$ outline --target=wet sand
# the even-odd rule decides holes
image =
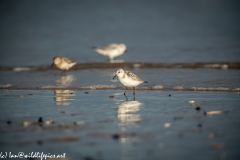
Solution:
[[[130,159],[134,160],[145,159],[221,159],[237,159],[240,157],[239,152],[240,131],[239,127],[240,123],[239,118],[240,114],[239,107],[240,102],[239,97],[239,93],[221,92],[192,92],[186,91],[182,92],[172,91],[137,91],[135,101],[133,101],[133,96],[131,91],[127,91],[128,101],[124,98],[122,90],[109,90],[103,91],[85,90],[48,90],[44,91],[40,90],[0,90],[1,114],[0,120],[1,136],[0,141],[1,151],[8,152],[17,153],[21,151],[26,153],[31,152],[40,152],[56,154],[66,153],[66,156],[70,159],[103,159],[107,160],[118,159]],[[40,116],[43,122],[38,123]]]
[[[174,63],[170,64],[158,63],[151,63],[133,62],[129,62],[125,63],[124,60],[113,60],[115,61],[106,62],[98,63],[100,62],[90,63],[78,63],[70,69],[73,70],[93,69],[97,69],[126,68],[134,69],[147,68],[170,68],[195,69],[203,68],[208,69],[240,69],[240,63],[238,62],[217,62],[205,63],[201,62],[195,63]],[[59,69],[56,66],[52,67],[50,65],[46,66],[24,66],[14,67],[0,66],[0,71],[40,71],[55,70]],[[120,61],[122,62],[117,62]]]

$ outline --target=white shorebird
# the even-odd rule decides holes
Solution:
[[[126,97],[126,93],[127,87],[133,87],[133,94],[135,98],[135,87],[142,83],[149,83],[146,81],[144,81],[139,78],[134,74],[128,71],[124,71],[124,70],[120,68],[116,70],[115,75],[113,78],[114,79],[116,77],[118,77],[119,82],[124,86],[126,87],[124,94]]]
[[[61,70],[66,71],[68,70],[76,64],[77,63],[72,61],[68,58],[64,57],[54,57],[53,60],[53,62],[51,66],[56,65],[56,67],[60,69]]]
[[[112,61],[114,58],[115,57],[122,55],[125,52],[127,52],[127,49],[125,44],[110,44],[106,46],[96,47],[92,47],[93,49],[94,50],[100,54],[105,55],[103,56],[108,56],[110,61]]]

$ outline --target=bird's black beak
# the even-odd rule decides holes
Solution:
[[[112,78],[115,79],[115,77],[118,75],[116,75]]]
[[[52,63],[51,67],[55,66],[54,65],[54,63]]]

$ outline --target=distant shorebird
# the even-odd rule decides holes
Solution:
[[[133,87],[133,94],[135,98],[135,87],[142,83],[149,83],[146,81],[144,81],[139,78],[134,74],[128,71],[124,71],[124,70],[120,68],[116,70],[115,75],[113,78],[114,79],[116,77],[118,77],[119,82],[124,86],[126,87],[124,94],[126,97],[126,93],[127,87]]]
[[[76,64],[76,62],[74,62],[69,59],[65,57],[54,57],[53,60],[53,62],[51,66],[55,65],[57,65],[55,66],[61,70],[66,71],[68,70]]]
[[[92,47],[93,49],[94,50],[100,54],[105,55],[103,56],[108,56],[110,61],[112,61],[114,58],[115,57],[122,55],[125,52],[127,52],[127,49],[125,44],[110,44],[106,46],[96,47]]]

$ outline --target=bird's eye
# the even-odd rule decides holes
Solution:
[[[120,73],[120,72],[121,71],[117,72]]]

